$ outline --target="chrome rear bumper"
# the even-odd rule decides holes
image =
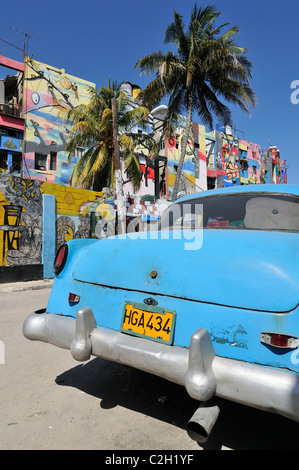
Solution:
[[[256,408],[282,415],[288,418],[299,422],[299,375],[285,370],[280,370],[220,357],[215,354],[209,334],[206,329],[199,329],[192,335],[189,349],[162,344],[149,340],[135,337],[112,330],[98,328],[91,310],[86,307],[78,310],[76,319],[47,313],[43,310],[35,312],[28,316],[23,325],[23,334],[28,339],[46,342],[65,349],[70,349],[72,356],[79,361],[86,361],[92,356],[100,357],[133,367],[164,378],[185,387],[192,398],[201,401],[206,401],[215,396]]]

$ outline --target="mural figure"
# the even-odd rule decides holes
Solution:
[[[7,262],[7,255],[8,251],[13,250],[19,250],[20,228],[19,226],[22,212],[22,207],[15,205],[6,205],[2,205],[4,211],[3,224],[0,228],[1,231],[3,231],[2,242],[2,262]]]
[[[24,113],[25,117],[24,150],[24,171],[28,178],[55,183],[68,184],[76,161],[69,165],[67,156],[64,152],[67,141],[69,130],[65,123],[63,114],[66,110],[89,101],[89,89],[96,86],[92,83],[66,74],[65,70],[52,67],[27,57],[26,59],[24,87],[25,97]]]
[[[4,203],[0,201],[2,212],[3,224],[0,228],[2,231],[2,265],[11,266],[16,265],[37,264],[41,264],[42,248],[42,199],[38,182],[2,174],[0,182],[1,199]]]

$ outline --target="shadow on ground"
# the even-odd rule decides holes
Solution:
[[[152,417],[186,430],[187,423],[198,407],[200,403],[190,398],[184,387],[169,382],[163,379],[132,368],[125,368],[115,363],[100,358],[96,358],[84,364],[78,365],[55,378],[58,385],[76,388],[99,399],[101,407],[107,409],[120,406]],[[298,438],[299,424],[285,418],[219,399],[220,413],[218,420],[208,441],[200,446],[205,450],[213,450],[220,449],[224,446],[236,450],[298,450]]]

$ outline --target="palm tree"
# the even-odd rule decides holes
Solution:
[[[173,193],[172,201],[176,199],[192,121],[192,114],[195,109],[203,122],[213,128],[213,114],[225,125],[232,124],[230,109],[220,101],[220,98],[237,105],[249,114],[249,106],[255,106],[256,99],[250,83],[252,65],[247,58],[247,50],[237,45],[234,38],[239,32],[238,27],[232,27],[222,34],[223,29],[228,23],[215,27],[215,22],[221,13],[216,11],[215,7],[211,6],[199,9],[196,4],[191,13],[191,19],[187,29],[183,21],[183,17],[174,11],[174,21],[168,25],[165,33],[164,44],[170,43],[174,46],[175,52],[170,51],[164,54],[160,51],[149,54],[138,60],[135,67],[140,68],[141,73],[155,73],[156,77],[141,93],[139,97],[145,105],[151,108],[157,105],[165,96],[169,96],[168,112],[166,118],[166,123],[172,123],[172,127],[178,115],[183,113],[183,109],[187,110],[186,125]]]
[[[69,162],[75,156],[77,147],[86,149],[75,166],[71,179],[71,185],[87,189],[93,188],[96,192],[107,186],[115,189],[114,172],[114,146],[111,101],[113,97],[117,99],[117,121],[119,133],[119,143],[125,168],[128,178],[132,183],[135,190],[139,189],[142,176],[138,160],[134,152],[137,146],[144,145],[153,156],[157,152],[154,140],[147,134],[132,133],[133,126],[139,121],[141,128],[146,129],[147,123],[145,118],[150,113],[146,107],[136,105],[135,100],[126,94],[115,81],[111,85],[109,80],[107,88],[103,87],[98,91],[93,88],[89,88],[90,100],[88,104],[82,104],[66,111],[64,115],[65,120],[73,125],[70,131],[70,138],[65,149],[68,154]]]

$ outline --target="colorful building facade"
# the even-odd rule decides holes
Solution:
[[[177,172],[180,157],[182,141],[185,133],[185,128],[186,118],[182,116],[177,123],[176,129],[173,135],[168,135],[164,131],[163,124],[168,107],[162,105],[152,111],[153,119],[153,129],[155,137],[160,147],[160,152],[159,156],[160,160],[159,168],[163,170],[155,173],[155,178],[157,182],[155,195],[156,197],[171,200]],[[206,136],[204,126],[197,123],[193,122],[189,133],[186,154],[182,169],[182,175],[178,195],[189,194],[207,189],[207,170],[206,147]]]
[[[262,149],[260,145],[233,135],[231,127],[218,126],[217,130],[207,133],[205,127],[193,121],[189,136],[186,154],[182,169],[182,179],[179,191],[179,196],[205,190],[236,185],[253,184],[282,184],[287,183],[287,169],[286,160],[281,159],[277,147],[271,147],[267,150]],[[173,187],[175,182],[177,169],[181,151],[181,144],[185,129],[185,119],[181,118],[177,126],[175,136],[169,137],[161,132],[161,126],[156,138],[160,143],[161,154],[165,156],[167,164],[166,199],[171,200]],[[153,111],[154,119],[154,131],[156,112],[159,116],[158,121],[163,121],[166,114],[166,107],[161,107]],[[156,122],[156,128],[159,127]]]
[[[68,74],[65,71],[31,59],[27,57],[25,63],[24,94],[24,111],[25,125],[23,151],[24,167],[24,177],[52,183],[69,185],[73,169],[83,149],[78,149],[77,157],[73,158],[70,164],[65,150],[70,126],[65,120],[64,114],[68,110],[80,104],[87,104],[90,98],[88,90],[95,87],[95,84]]]
[[[219,131],[215,131],[216,137],[217,147],[216,151],[218,156],[217,163],[217,187],[225,187],[234,185],[255,184],[265,184],[273,182],[272,175],[272,158],[270,152],[262,149],[259,145],[224,132]]]
[[[22,162],[23,140],[24,129],[23,106],[23,85],[24,63],[5,57],[0,55],[0,66],[9,73],[15,72],[14,76],[7,74],[5,78],[0,78],[0,171],[21,172],[23,164]]]
[[[76,156],[69,162],[65,149],[70,128],[64,117],[66,110],[89,102],[89,89],[95,87],[94,83],[70,75],[63,69],[59,69],[26,57],[24,64],[0,56],[0,63],[16,70],[16,76],[7,76],[5,80],[0,80],[0,170],[15,173],[29,179],[69,186],[72,172],[84,149],[78,148]],[[232,129],[221,125],[213,132],[208,133],[202,124],[193,122],[189,133],[187,149],[182,171],[179,196],[218,187],[244,184],[287,183],[287,170],[286,161],[281,159],[276,146],[264,151],[259,145],[233,135]],[[182,140],[185,132],[186,118],[182,116],[178,121],[175,133],[171,137],[164,133],[163,124],[167,110],[167,106],[160,106],[153,111],[150,129],[160,146],[159,158],[154,159],[148,155],[145,149],[136,149],[143,178],[137,196],[152,196],[153,198],[171,200],[181,151]],[[122,88],[133,97],[138,96],[139,86],[124,81]],[[134,189],[123,172],[125,195],[134,195]],[[137,125],[136,132],[141,132]]]
[[[272,178],[274,183],[277,184],[287,183],[287,169],[286,160],[281,159],[280,156],[280,151],[275,146],[271,146],[270,148],[269,146],[269,154],[271,158],[272,168]]]
[[[74,167],[84,149],[78,148],[76,157],[69,163],[65,148],[70,128],[64,117],[65,111],[80,104],[85,104],[89,102],[89,89],[95,87],[94,83],[78,78],[66,73],[64,69],[58,69],[25,56],[24,64],[0,55],[0,65],[6,68],[8,72],[15,71],[15,75],[8,75],[0,80],[0,170],[21,175],[30,179],[68,185]]]

